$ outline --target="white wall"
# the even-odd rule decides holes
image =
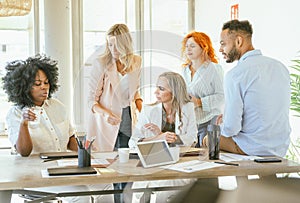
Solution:
[[[239,20],[249,20],[253,28],[253,44],[256,49],[261,49],[263,54],[277,59],[284,63],[288,68],[292,63],[290,62],[298,56],[299,56],[298,51],[300,51],[300,0],[294,0],[228,0],[224,1],[216,0],[196,0],[195,7],[195,26],[197,31],[201,31],[207,33],[211,38],[214,44],[214,47],[218,53],[219,45],[219,36],[223,23],[230,20],[230,6],[239,3]],[[292,131],[291,135],[293,139],[299,138],[300,127],[299,123],[300,119],[293,116],[294,112],[291,112],[290,121],[291,121]],[[225,64],[224,60],[218,55],[220,58],[220,63],[226,71],[235,64]]]
[[[230,11],[231,5],[238,3],[239,5],[239,20],[249,20],[253,27],[254,32],[253,37],[254,48],[261,49],[264,55],[276,58],[288,66],[292,65],[290,61],[296,57],[298,51],[300,51],[300,2],[299,0],[250,0],[228,0],[224,1],[216,0],[196,0],[196,4],[195,6],[196,12],[195,16],[196,16],[195,24],[196,30],[206,32],[211,38],[214,43],[216,51],[219,49],[219,33],[224,22],[230,20]]]

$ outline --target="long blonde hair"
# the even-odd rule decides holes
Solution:
[[[178,113],[180,124],[178,127],[178,128],[181,132],[182,122],[182,106],[187,103],[191,101],[190,100],[187,90],[187,87],[185,82],[182,76],[179,74],[175,72],[165,72],[160,75],[159,75],[158,79],[163,78],[165,78],[167,81],[170,89],[172,93],[172,111],[176,111]]]
[[[124,70],[128,72],[130,72],[133,67],[132,66],[134,54],[133,56],[133,43],[132,38],[129,32],[127,25],[123,24],[115,24],[107,31],[106,36],[106,47],[104,53],[100,56],[100,60],[102,64],[106,66],[113,62],[113,58],[110,49],[109,51],[108,41],[108,37],[110,37],[114,36],[116,39],[116,47],[118,51],[120,54],[120,62],[125,65],[124,66]]]

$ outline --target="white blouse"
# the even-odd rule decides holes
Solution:
[[[35,154],[43,152],[53,152],[66,151],[69,140],[69,137],[75,133],[75,129],[71,126],[68,114],[63,104],[59,101],[55,99],[50,99],[45,101],[43,105],[40,109],[41,112],[39,122],[29,122],[28,127],[31,138],[32,138],[33,146],[32,154]],[[6,120],[8,128],[8,137],[13,146],[16,144],[18,138],[21,120],[22,120],[22,112],[21,108],[17,106],[13,106],[9,111],[6,117]]]
[[[201,124],[209,121],[216,115],[223,113],[224,103],[223,76],[223,71],[221,65],[210,62],[208,65],[203,65],[197,70],[191,79],[191,72],[189,66],[185,67],[182,72],[182,75],[187,85],[188,93],[193,95],[197,98],[200,98],[202,103],[202,107],[195,107],[196,120],[197,124]]]

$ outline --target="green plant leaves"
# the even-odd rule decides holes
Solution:
[[[295,72],[290,74],[291,82],[291,102],[290,109],[296,113],[294,116],[300,117],[300,59],[299,59],[292,60],[293,63],[294,64],[290,66]]]

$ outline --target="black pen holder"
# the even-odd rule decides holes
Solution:
[[[211,125],[211,124],[207,126],[208,145],[209,157],[210,160],[217,160],[219,159],[220,147],[219,149],[220,139],[220,126],[218,125]]]
[[[86,149],[84,148],[80,148],[79,146],[78,151],[78,167],[81,168],[86,167],[90,167],[91,165],[91,148]]]

